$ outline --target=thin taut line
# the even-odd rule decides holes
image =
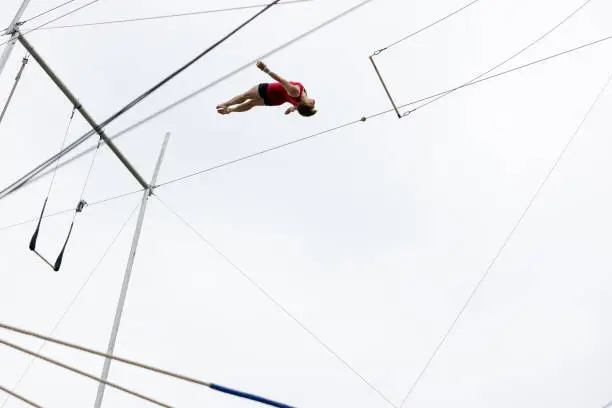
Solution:
[[[515,224],[504,240],[501,246],[467,299],[453,321],[449,328],[442,337],[425,365],[419,374],[417,378],[412,384],[401,404],[399,408],[403,407],[416,388],[420,383],[422,379],[441,349],[454,330],[458,323],[482,285],[491,272],[507,246],[522,223],[527,214],[541,193],[573,142],[601,98],[612,80],[612,75],[611,73],[605,84],[598,94],[581,121],[546,175]]]
[[[383,399],[386,403],[395,408],[400,408],[387,397],[362,375],[312,331],[308,328],[260,285],[249,276],[246,272],[230,259],[220,250],[215,246],[184,218],[169,206],[156,194],[155,196],[160,203],[198,237],[211,249],[224,259],[230,265],[246,279],[266,297],[316,341],[339,361],[351,371]]]

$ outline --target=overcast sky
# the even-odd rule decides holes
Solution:
[[[454,93],[400,121],[392,113],[159,189],[156,194],[397,406],[399,405],[612,72],[612,44],[606,43]],[[517,407],[600,408],[612,399],[612,215],[612,140],[612,89],[607,89],[461,319],[404,407]],[[258,394],[298,407],[389,407],[385,401],[331,354],[154,198],[150,200],[115,354]],[[284,108],[262,107],[243,114],[217,115],[215,105],[269,78],[254,66],[117,140],[117,144],[146,179],[150,179],[165,132],[173,132],[158,182],[162,182],[391,108],[367,56],[464,4],[466,0],[375,0],[368,5],[266,60],[271,69],[289,79],[303,82],[320,109],[316,117],[283,116]],[[35,223],[0,231],[0,321],[49,334],[126,220],[134,215],[54,335],[101,351],[106,349],[135,224],[140,193],[84,210],[77,221],[61,272],[53,272],[27,249]],[[127,24],[32,32],[28,39],[99,122],[255,13],[250,10]],[[585,0],[483,0],[461,14],[384,52],[376,60],[399,104],[460,84],[501,62],[558,23]],[[358,0],[315,0],[302,4],[277,6],[106,129],[110,135],[356,4]],[[31,59],[0,130],[0,187],[4,187],[58,150],[72,106]],[[109,379],[176,406],[257,407],[252,403],[114,363]],[[93,407],[97,383],[37,361],[16,391],[46,407]],[[610,34],[612,3],[594,0],[569,22],[506,66],[512,67]],[[246,5],[257,1],[102,1],[56,23],[68,24]],[[84,198],[91,202],[135,190],[140,186],[106,147],[99,152]],[[37,217],[49,186],[48,177],[0,201],[0,227]],[[76,206],[92,155],[58,171],[47,209],[51,212]],[[39,240],[39,249],[53,259],[62,245],[72,214],[45,219]],[[0,386],[13,387],[31,358],[0,347]],[[48,345],[43,352],[98,376],[103,360]],[[18,44],[0,80],[0,102],[6,98],[25,52]],[[148,407],[152,405],[107,388],[103,407]],[[7,26],[22,0],[0,1],[0,25]],[[26,18],[57,4],[57,0],[31,0]],[[40,342],[0,332],[0,336],[36,350]],[[71,141],[89,129],[77,114],[69,137]],[[26,406],[11,398],[6,408]],[[45,22],[69,7],[30,24]],[[93,137],[79,151],[97,143]]]

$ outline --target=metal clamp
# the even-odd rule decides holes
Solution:
[[[77,206],[76,211],[77,213],[81,213],[83,210],[88,204],[85,200],[80,200],[80,201]]]

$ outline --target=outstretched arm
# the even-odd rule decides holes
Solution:
[[[293,106],[292,106],[288,108],[285,112],[286,116],[287,115],[295,111],[297,109]]]
[[[298,97],[300,93],[300,88],[297,86],[292,84],[277,74],[271,71],[262,61],[257,61],[257,67],[269,75],[275,80],[280,83],[281,83],[290,96],[294,97]]]

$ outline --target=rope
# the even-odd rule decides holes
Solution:
[[[267,298],[317,342],[320,345],[324,348],[355,375],[392,407],[399,408],[388,399],[388,398],[328,345],[308,328],[260,285],[249,276],[246,272],[230,259],[221,251],[217,248],[183,217],[170,207],[156,194],[155,196],[163,206],[188,228],[211,249],[224,259],[228,264],[245,278],[250,283],[255,287]]]
[[[438,96],[481,83],[513,72],[518,71],[531,66],[554,59],[561,56],[568,54],[608,41],[612,39],[612,35],[563,51],[525,64],[524,64],[478,80],[441,92],[431,95],[427,97],[418,99],[403,105],[399,106],[401,108],[416,104]],[[386,113],[388,112],[381,112]]]
[[[572,18],[580,11],[589,4],[593,0],[586,0],[584,3],[567,16],[560,22],[535,40],[505,60],[462,85],[467,85],[487,75],[525,52],[547,37]],[[405,115],[407,115],[437,101],[455,91],[451,90],[439,96],[434,99],[423,104],[407,112]]]
[[[36,245],[41,226],[42,221],[44,217],[46,208],[51,191],[55,180],[58,167],[59,163],[59,158],[56,162],[55,168],[53,172],[51,181],[49,184],[48,191],[41,210],[37,226],[30,240],[29,249],[34,252],[57,271],[63,257],[63,249],[58,258],[56,263],[57,263],[58,268],[50,264],[48,260],[41,256],[36,250]],[[70,129],[73,120],[76,107],[73,107],[60,149],[60,152],[64,148]],[[71,225],[69,235],[72,230],[72,226]]]
[[[38,405],[22,396],[11,391],[0,385],[0,391],[2,391],[14,397],[31,406],[35,408],[42,408],[42,406]]]
[[[233,390],[187,376],[151,366],[146,364],[123,358],[112,355],[74,344],[56,339],[12,326],[0,323],[0,328],[13,332],[36,338],[42,340],[97,356],[107,358],[129,365],[170,377],[183,381],[199,385],[219,391],[253,400],[277,407],[290,408],[289,406],[256,396]]]
[[[171,74],[147,91],[142,94],[131,102],[100,125],[97,132],[135,106],[175,77],[195,63],[204,56],[266,11],[281,0],[275,0],[264,8],[207,49],[199,54],[193,59]],[[82,210],[82,199],[76,210],[67,236],[63,246],[53,266],[49,261],[36,251],[36,244],[42,220],[48,200],[48,194],[43,207],[38,225],[30,241],[29,248],[39,256],[57,272],[60,269],[64,254],[74,226],[74,221],[76,214]],[[49,192],[54,181],[62,151],[63,151],[67,135],[66,133],[60,152],[57,156],[56,165],[50,187]],[[76,107],[74,107],[71,115],[70,124],[73,118]],[[100,0],[94,0],[86,5],[95,3]]]
[[[389,109],[355,120],[321,131],[317,133],[275,146],[250,154],[201,170],[158,184],[156,188],[161,187],[178,182],[247,160],[277,150],[315,138],[322,135],[378,117],[394,111],[394,109]],[[570,49],[530,62],[496,74],[460,86],[415,100],[399,106],[400,109],[417,103],[425,101],[446,93],[478,84],[544,62],[608,41],[612,39],[612,35]]]
[[[64,18],[77,12],[96,3],[101,0],[93,0],[88,3],[75,9],[60,16],[47,22],[27,31],[21,35],[23,35],[28,34],[43,28],[49,24]],[[13,40],[8,40],[2,43],[0,43],[0,46],[4,45]]]
[[[108,202],[123,198],[143,191],[143,189],[133,191],[101,200],[90,203],[88,203],[88,207],[92,207]],[[0,227],[0,232],[6,230],[38,221],[39,217],[12,224]],[[45,219],[65,214],[74,211],[74,208],[70,208],[63,210],[50,214],[46,215],[42,218]]]
[[[87,186],[92,173],[93,167],[95,163],[100,147],[101,143],[101,139],[99,139],[96,145],[95,152],[89,167],[87,175],[80,195],[80,200],[82,200]]]
[[[612,80],[612,74],[611,74],[591,105],[580,123],[566,144],[541,183],[533,196],[513,227],[504,240],[501,246],[467,299],[461,308],[447,331],[446,331],[427,362],[416,379],[411,386],[401,404],[399,408],[402,408],[415,389],[419,384],[440,350],[454,330],[463,315],[485,280],[488,276],[510,241],[533,205],[548,182],[550,178],[564,157],[566,153],[604,93]]]
[[[1,123],[7,111],[15,91],[21,78],[23,72],[28,61],[28,55],[26,54],[22,60],[22,64],[15,79],[13,86],[10,92],[4,107],[1,113],[0,114],[0,123]]]
[[[12,224],[7,225],[2,227],[0,227],[0,231],[2,231],[29,224],[36,222],[40,219],[40,217],[36,217],[36,218],[31,219]],[[75,209],[71,208],[68,208],[70,209],[67,209],[43,216],[43,219],[51,218],[57,216],[72,212]]]
[[[305,38],[341,18],[346,16],[374,0],[363,0],[363,1],[300,35],[268,52],[262,56],[223,76],[188,95],[180,99],[123,130],[111,138],[111,140],[129,132],[193,98],[203,92],[250,67],[259,59],[264,59],[282,50],[300,40]],[[34,169],[9,186],[0,191],[0,200],[22,187],[33,179],[40,173],[46,169],[56,158],[61,157],[73,150],[96,132],[89,131],[67,147],[64,151],[40,164]],[[89,151],[76,155],[62,164],[62,166],[86,154]]]
[[[120,229],[104,252],[102,256],[99,260],[77,292],[51,331],[49,336],[53,336],[68,314],[71,309],[78,299],[83,291],[95,274],[127,225],[140,205],[140,203],[138,203],[131,212],[129,216],[123,224]],[[36,357],[32,358],[14,386],[12,390],[16,390],[30,370],[36,359]],[[47,342],[45,342],[38,348],[37,353],[41,353],[44,348],[47,344]],[[3,408],[10,398],[6,398],[0,408]]]
[[[58,158],[46,198],[43,205],[37,227],[30,241],[29,249],[34,252],[53,268],[56,272],[60,270],[64,255],[73,230],[74,225],[77,214],[81,212],[86,203],[82,198],[89,180],[96,157],[99,150],[99,141],[98,146],[91,162],[85,182],[83,186],[79,203],[74,211],[73,218],[63,245],[59,254],[54,264],[52,264],[44,257],[36,251],[36,245],[42,222],[45,213],[46,207],[56,175],[59,162],[59,158]],[[70,128],[70,126],[73,120],[76,107],[73,107],[68,125],[64,137],[60,151],[63,150]]]
[[[70,130],[74,117],[75,112],[77,107],[73,107],[68,124],[65,131],[61,146],[59,151],[61,152],[65,146],[67,138],[69,134]],[[47,199],[49,196],[55,179],[59,164],[59,160],[60,159],[56,160],[56,164],[53,172],[51,182],[50,182],[47,194]]]
[[[127,23],[144,21],[159,20],[173,18],[218,13],[264,7],[267,4],[256,4],[258,5],[240,6],[236,7],[206,10],[172,14],[161,15],[146,17],[112,20],[97,22],[68,25],[45,27],[44,30],[63,29],[106,25]],[[308,2],[313,0],[292,0],[276,4],[277,6],[298,3]]]
[[[23,35],[36,31],[45,27],[50,24],[66,17],[73,14],[94,4],[100,1],[101,0],[91,0],[91,1],[77,8],[55,18],[23,33]]]
[[[281,0],[274,0],[265,7],[243,23],[195,57],[187,63],[142,94],[129,103],[123,108],[103,122],[99,128],[103,128],[124,114],[164,85],[194,64],[203,57],[216,48],[255,19],[264,13]]]
[[[419,34],[440,23],[459,13],[464,10],[473,5],[479,2],[481,0],[474,0],[445,16],[422,28],[412,33],[389,45],[376,51],[372,54],[373,56],[377,55],[390,48],[402,42]]]
[[[240,30],[265,12],[281,0],[274,0],[264,8],[205,50],[154,86],[139,96],[123,108],[102,123],[99,127],[101,129],[121,116],[164,85],[171,80],[197,62],[197,61],[224,42]],[[48,198],[48,195],[42,208],[40,219],[37,228],[30,241],[29,249],[35,252],[35,249],[41,222],[44,214]],[[67,244],[71,234],[74,223],[74,217],[73,222],[70,227],[65,243],[53,267],[55,271],[59,270]],[[66,137],[65,136],[61,151],[57,155],[56,166],[51,184],[52,186],[58,166],[60,158],[64,149]],[[100,0],[94,0],[81,8],[92,4]],[[73,109],[71,122],[74,115],[74,107]],[[71,144],[76,147],[78,144]],[[42,259],[49,263],[45,258]],[[83,142],[86,139],[81,138]]]
[[[285,148],[294,144],[297,144],[317,137],[361,122],[361,120],[356,120],[301,138],[265,149],[248,155],[242,156],[236,159],[226,162],[177,178],[157,185],[156,188],[166,186],[178,182],[225,167],[268,153]]]
[[[398,108],[404,108],[446,94],[465,88],[557,58],[610,40],[612,36],[607,36],[555,54],[524,64],[490,76],[471,81],[471,82],[400,105]],[[365,120],[375,118],[394,111],[392,108],[362,118],[358,120],[351,121],[320,132],[251,154],[241,157],[237,159],[183,176],[158,185],[163,186],[205,173],[261,155],[290,146],[345,127],[353,125]],[[160,110],[119,132],[109,139],[113,140],[122,136],[176,107],[186,102],[194,97],[252,65],[252,62],[241,67]],[[0,200],[32,181],[37,180],[49,174],[50,170],[39,175],[54,157],[45,162],[13,184],[0,192]],[[271,51],[259,59],[262,59],[279,51],[291,44],[321,28],[325,25],[372,0],[368,0],[332,19]],[[92,150],[86,150],[61,163],[61,167],[75,161]]]
[[[40,13],[22,22],[22,24],[24,24],[38,18],[58,9],[75,1],[77,0],[68,0],[54,7]]]
[[[0,339],[0,344],[4,345],[20,352],[33,356],[82,376],[86,377],[92,380],[102,383],[138,398],[162,407],[169,408],[174,408],[171,406],[154,399],[111,382],[103,380],[73,367],[69,366],[51,358],[46,357],[40,354],[21,347],[5,340]]]

